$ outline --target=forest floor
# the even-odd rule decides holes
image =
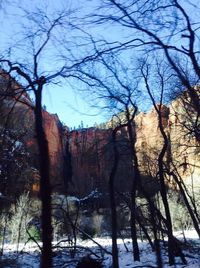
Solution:
[[[77,241],[77,253],[73,259],[72,256],[73,251],[69,249],[69,244],[65,242],[59,243],[59,248],[54,248],[53,267],[62,268],[66,267],[75,268],[79,260],[84,256],[89,255],[93,258],[103,260],[102,265],[106,268],[111,268],[112,259],[110,254],[111,250],[111,238],[95,238],[95,241],[103,247],[101,248],[91,240]],[[39,268],[40,260],[40,252],[37,245],[34,243],[27,243],[26,245],[22,244],[19,244],[17,253],[17,245],[5,245],[4,250],[4,254],[0,258],[0,267],[10,268],[14,267],[21,268]],[[139,245],[141,257],[141,262],[133,262],[131,248],[131,239],[126,239],[123,241],[119,239],[118,241],[119,255],[119,264],[120,268],[126,267],[131,268],[142,267],[146,268],[151,267],[157,267],[155,253],[151,249],[148,243],[144,241],[139,241]],[[184,232],[186,241],[181,244],[187,261],[187,265],[182,264],[181,259],[176,256],[176,266],[169,266],[166,250],[163,246],[162,250],[163,268],[172,267],[181,268],[185,267],[200,268],[200,240],[194,230]],[[180,232],[176,232],[175,236],[184,242],[183,234]],[[58,244],[54,241],[54,245]],[[103,251],[104,248],[108,252]]]

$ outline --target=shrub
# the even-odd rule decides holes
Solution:
[[[81,238],[84,240],[88,239],[87,233],[90,237],[94,237],[96,233],[96,231],[94,227],[90,225],[84,225],[82,229],[84,233],[81,234]]]
[[[187,229],[192,227],[192,223],[191,218],[185,205],[182,199],[180,194],[173,191],[169,191],[168,194],[168,200],[171,216],[173,227],[174,230],[178,230]],[[164,207],[161,200],[161,197],[159,197],[160,199],[159,204],[160,202],[160,209],[163,214],[164,214]]]
[[[16,205],[16,208],[13,208],[13,212],[11,220],[8,227],[11,232],[11,242],[14,243],[18,243],[26,240],[26,226],[30,219],[29,208],[30,202],[29,193],[23,193],[19,198]]]
[[[30,226],[31,227],[27,230],[28,236],[28,238],[32,238],[37,241],[41,241],[41,235],[39,229],[35,226],[34,225]]]
[[[85,256],[87,257],[83,257],[81,261],[77,264],[77,268],[102,268],[102,264],[98,261],[94,259],[93,259],[89,256]]]

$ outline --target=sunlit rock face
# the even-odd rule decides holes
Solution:
[[[164,141],[159,128],[158,119],[158,114],[154,108],[146,114],[142,112],[136,116],[135,120],[136,124],[136,146],[141,174],[144,175],[148,175],[152,177],[156,177],[158,170],[157,164],[159,153],[162,148]],[[168,127],[169,119],[169,112],[170,114],[169,108],[163,105],[161,107],[157,106],[160,112],[162,120],[162,124],[167,136],[169,137],[169,131]],[[165,158],[169,158],[170,148],[170,143],[167,152]]]
[[[178,98],[175,100],[167,107],[163,105],[161,108],[162,122],[165,132],[168,138],[168,147],[164,158],[166,166],[168,167],[170,171],[176,171],[183,180],[188,186],[194,184],[196,187],[200,185],[200,144],[197,140],[192,132],[194,129],[193,125],[196,118],[195,112],[191,107],[190,101],[188,101],[188,107],[185,103],[185,95],[184,98]],[[158,167],[157,163],[159,154],[162,148],[164,141],[158,126],[158,115],[153,108],[149,113],[140,113],[136,118],[136,126],[137,140],[136,145],[140,167],[140,170],[143,175],[149,175],[155,178],[158,172]],[[171,175],[168,180],[173,187],[177,187]]]
[[[68,129],[62,125],[57,115],[58,114],[49,114],[48,112],[44,111],[43,112],[44,128],[48,142],[49,151],[50,165],[50,175],[52,187],[53,192],[59,191],[57,192],[66,192],[66,184],[65,186],[66,179],[66,175],[64,171],[65,169],[65,164],[66,152],[68,149],[66,148],[67,144],[67,137]]]
[[[186,93],[184,96],[179,98],[172,102],[170,106],[169,127],[170,136],[171,154],[174,163],[177,168],[180,175],[184,180],[185,184],[192,186],[193,184],[197,190],[200,185],[200,146],[199,135],[200,131],[198,115],[197,114],[192,107],[191,102]]]

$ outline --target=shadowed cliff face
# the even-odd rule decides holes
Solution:
[[[0,99],[0,125],[2,128],[2,132],[6,129],[10,129],[18,133],[21,133],[21,138],[26,148],[28,154],[30,155],[29,166],[30,169],[38,169],[38,154],[37,143],[35,135],[34,116],[34,104],[27,93],[20,95],[16,94],[8,94],[8,96]],[[43,110],[43,119],[44,127],[48,142],[49,147],[50,167],[50,173],[52,186],[52,190],[55,192],[58,191],[63,193],[66,192],[66,189],[64,181],[65,174],[64,169],[65,168],[67,136],[68,129],[63,127],[59,120],[58,116],[47,112]],[[20,89],[19,85],[15,82],[11,82],[14,83],[13,90],[17,89],[18,90]],[[35,177],[35,172],[31,172],[28,176]],[[33,188],[38,190],[40,189],[33,184]],[[31,181],[34,181],[34,178],[27,178]],[[38,185],[38,174],[37,177],[37,183]]]
[[[71,187],[69,184],[69,191],[75,194],[84,195],[96,188],[100,189],[105,191],[107,187],[107,180],[109,173],[110,169],[111,161],[112,160],[108,161],[109,147],[111,130],[98,129],[94,128],[87,128],[89,129],[84,129],[72,131],[69,135],[69,149],[71,153],[71,160],[73,176],[72,177],[72,182]]]

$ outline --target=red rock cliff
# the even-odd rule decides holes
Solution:
[[[12,94],[8,97],[0,99],[0,124],[2,127],[9,128],[21,133],[22,138],[26,145],[27,149],[31,156],[30,166],[38,169],[38,157],[37,142],[35,137],[34,120],[34,104],[26,92],[19,97],[16,93]],[[64,183],[64,164],[65,166],[64,160],[66,152],[66,141],[67,137],[66,133],[67,129],[63,127],[56,114],[50,114],[46,111],[43,111],[43,118],[44,128],[48,142],[49,147],[50,165],[50,174],[52,186],[52,190],[55,191],[65,192],[66,191]],[[13,80],[12,81],[12,87],[14,91],[20,89],[20,85]]]
[[[49,146],[50,162],[50,172],[53,191],[66,192],[66,181],[72,179],[72,184],[69,184],[68,191],[77,194],[84,195],[96,188],[98,188],[103,191],[107,191],[107,184],[112,166],[113,162],[113,156],[111,138],[111,129],[102,129],[92,128],[77,130],[71,132],[61,124],[57,115],[50,114],[46,111],[43,111],[44,127]],[[200,169],[198,163],[200,159],[199,143],[197,145],[194,136],[188,134],[184,124],[192,125],[193,112],[185,108],[186,107],[179,98],[168,107],[163,105],[161,108],[162,122],[166,133],[169,139],[169,147],[164,159],[172,159],[178,170],[181,175],[186,181],[191,182],[192,179],[200,184]],[[37,158],[38,154],[34,128],[34,115],[33,111],[34,105],[27,93],[21,94],[20,101],[16,101],[16,95],[0,99],[0,125],[11,128],[23,133],[23,139],[31,156],[31,166],[38,168]],[[163,140],[158,127],[158,117],[156,112],[153,108],[150,112],[137,115],[135,119],[136,145],[137,152],[140,168],[142,175],[147,176],[156,177],[157,171],[157,163],[158,155],[163,144]],[[118,189],[125,191],[129,189],[133,170],[132,164],[130,158],[130,153],[127,144],[127,132],[125,128],[118,132],[117,138],[119,146],[120,160],[117,173],[116,182]],[[12,86],[15,90],[19,89],[20,85],[12,81]]]

